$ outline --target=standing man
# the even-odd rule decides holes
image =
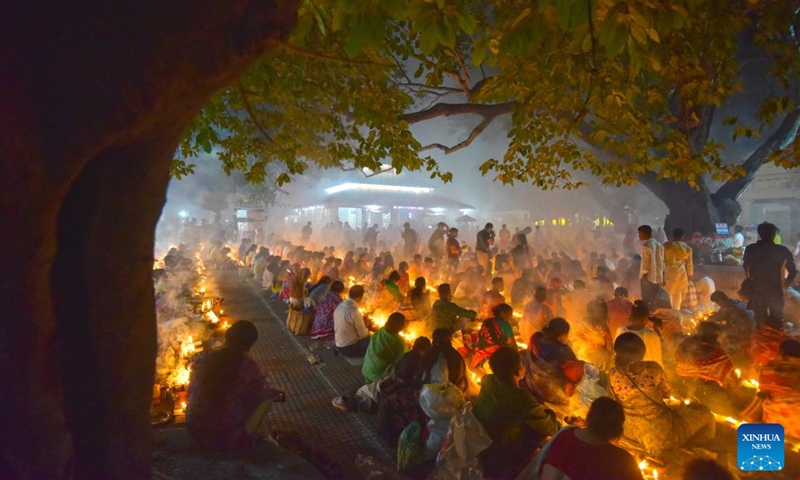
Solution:
[[[691,247],[682,241],[684,234],[683,229],[675,229],[672,233],[672,241],[667,242],[664,246],[664,253],[666,269],[665,277],[666,289],[671,301],[672,308],[676,310],[680,310],[684,297],[688,291],[688,283],[693,275],[693,262],[692,258],[693,254]]]
[[[417,251],[418,240],[418,236],[416,231],[412,229],[410,223],[406,222],[403,226],[404,228],[402,232],[402,238],[404,242],[403,253],[404,251],[404,260],[409,260],[413,258]]]
[[[431,257],[439,262],[444,254],[444,238],[446,234],[447,225],[443,222],[439,222],[436,228],[431,235],[428,241],[428,246],[431,253]]]
[[[664,249],[662,244],[653,239],[653,234],[652,227],[648,225],[643,225],[638,228],[638,235],[641,242],[642,242],[640,251],[641,259],[639,275],[641,288],[641,295],[643,300],[647,303],[655,304],[658,299],[660,291],[665,285],[664,279],[665,269]]]
[[[506,224],[502,224],[501,228],[499,232],[499,246],[501,253],[506,252],[511,248],[511,233],[508,229]]]
[[[753,292],[750,298],[750,306],[753,311],[758,327],[762,326],[768,316],[783,319],[784,299],[784,293],[787,287],[792,284],[797,272],[792,254],[786,247],[775,244],[775,239],[778,229],[774,224],[764,222],[757,227],[759,239],[756,243],[747,246],[744,253],[743,266],[748,278],[752,280],[753,286]]]
[[[302,228],[301,233],[301,241],[305,244],[309,241],[311,236],[313,232],[312,226],[312,222],[310,221]]]
[[[492,263],[492,248],[494,244],[495,235],[492,223],[487,223],[483,229],[477,233],[476,253],[478,264],[484,267],[484,275],[491,276],[493,272]]]
[[[353,285],[349,291],[349,298],[337,306],[333,313],[335,347],[340,354],[347,357],[363,357],[367,350],[370,340],[369,332],[364,322],[363,316],[359,309],[359,305],[363,299],[365,291],[362,285]]]

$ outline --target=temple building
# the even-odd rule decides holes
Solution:
[[[407,221],[417,226],[430,226],[442,221],[454,226],[457,218],[474,211],[474,207],[434,193],[434,188],[417,186],[397,185],[386,183],[368,182],[363,183],[344,183],[324,188],[324,194],[315,197],[309,196],[306,204],[290,206],[284,217],[286,224],[303,224],[309,221],[316,225],[321,225],[331,222],[348,222],[354,229],[366,225],[378,224],[381,228],[398,227]]]

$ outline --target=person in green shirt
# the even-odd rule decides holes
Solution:
[[[438,286],[439,299],[433,304],[431,312],[431,330],[435,330],[441,328],[448,328],[453,332],[463,329],[464,325],[458,319],[462,317],[473,321],[477,318],[477,312],[463,308],[452,302],[452,293],[450,284],[444,283]]]
[[[524,467],[531,461],[538,446],[548,437],[556,433],[560,427],[554,413],[543,408],[530,393],[520,388],[519,383],[525,373],[518,351],[510,347],[502,347],[493,353],[488,361],[493,373],[483,377],[480,392],[474,406],[473,413],[481,423],[492,440],[492,444],[481,455],[485,476],[492,478],[515,478]]]
[[[385,325],[371,337],[364,359],[362,373],[366,383],[371,383],[379,379],[391,365],[394,365],[399,358],[408,351],[406,343],[399,334],[405,326],[405,318],[401,312],[395,312],[390,315]]]

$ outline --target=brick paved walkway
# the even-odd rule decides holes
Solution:
[[[267,299],[252,280],[239,277],[235,272],[221,272],[217,275],[226,314],[231,321],[249,320],[255,323],[259,331],[259,340],[250,353],[267,374],[275,387],[286,391],[286,404],[274,406],[267,423],[275,431],[298,435],[309,445],[326,453],[342,467],[344,479],[360,478],[354,463],[357,454],[368,454],[383,462],[392,462],[396,454],[377,437],[377,415],[340,412],[331,406],[331,400],[335,397],[356,389],[364,383],[359,367],[352,366],[340,357],[335,356],[325,342],[294,336],[285,327],[286,305],[280,301]],[[315,355],[318,363],[311,364],[309,357]]]

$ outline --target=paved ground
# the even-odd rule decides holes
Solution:
[[[341,470],[325,468],[324,462],[314,462],[330,480],[335,477],[350,479],[361,477],[355,467],[356,454],[370,455],[383,462],[392,462],[396,454],[377,437],[377,415],[342,413],[332,407],[331,400],[335,397],[356,389],[364,383],[359,369],[334,354],[325,342],[312,340],[308,337],[296,337],[285,328],[286,306],[282,301],[270,300],[263,296],[253,281],[239,277],[235,272],[218,272],[217,276],[226,314],[230,321],[249,320],[255,323],[259,331],[259,340],[250,352],[276,387],[286,391],[286,403],[274,407],[268,421],[269,428],[286,438],[296,436],[312,448],[327,455]],[[315,359],[315,365],[309,361],[310,355]]]

